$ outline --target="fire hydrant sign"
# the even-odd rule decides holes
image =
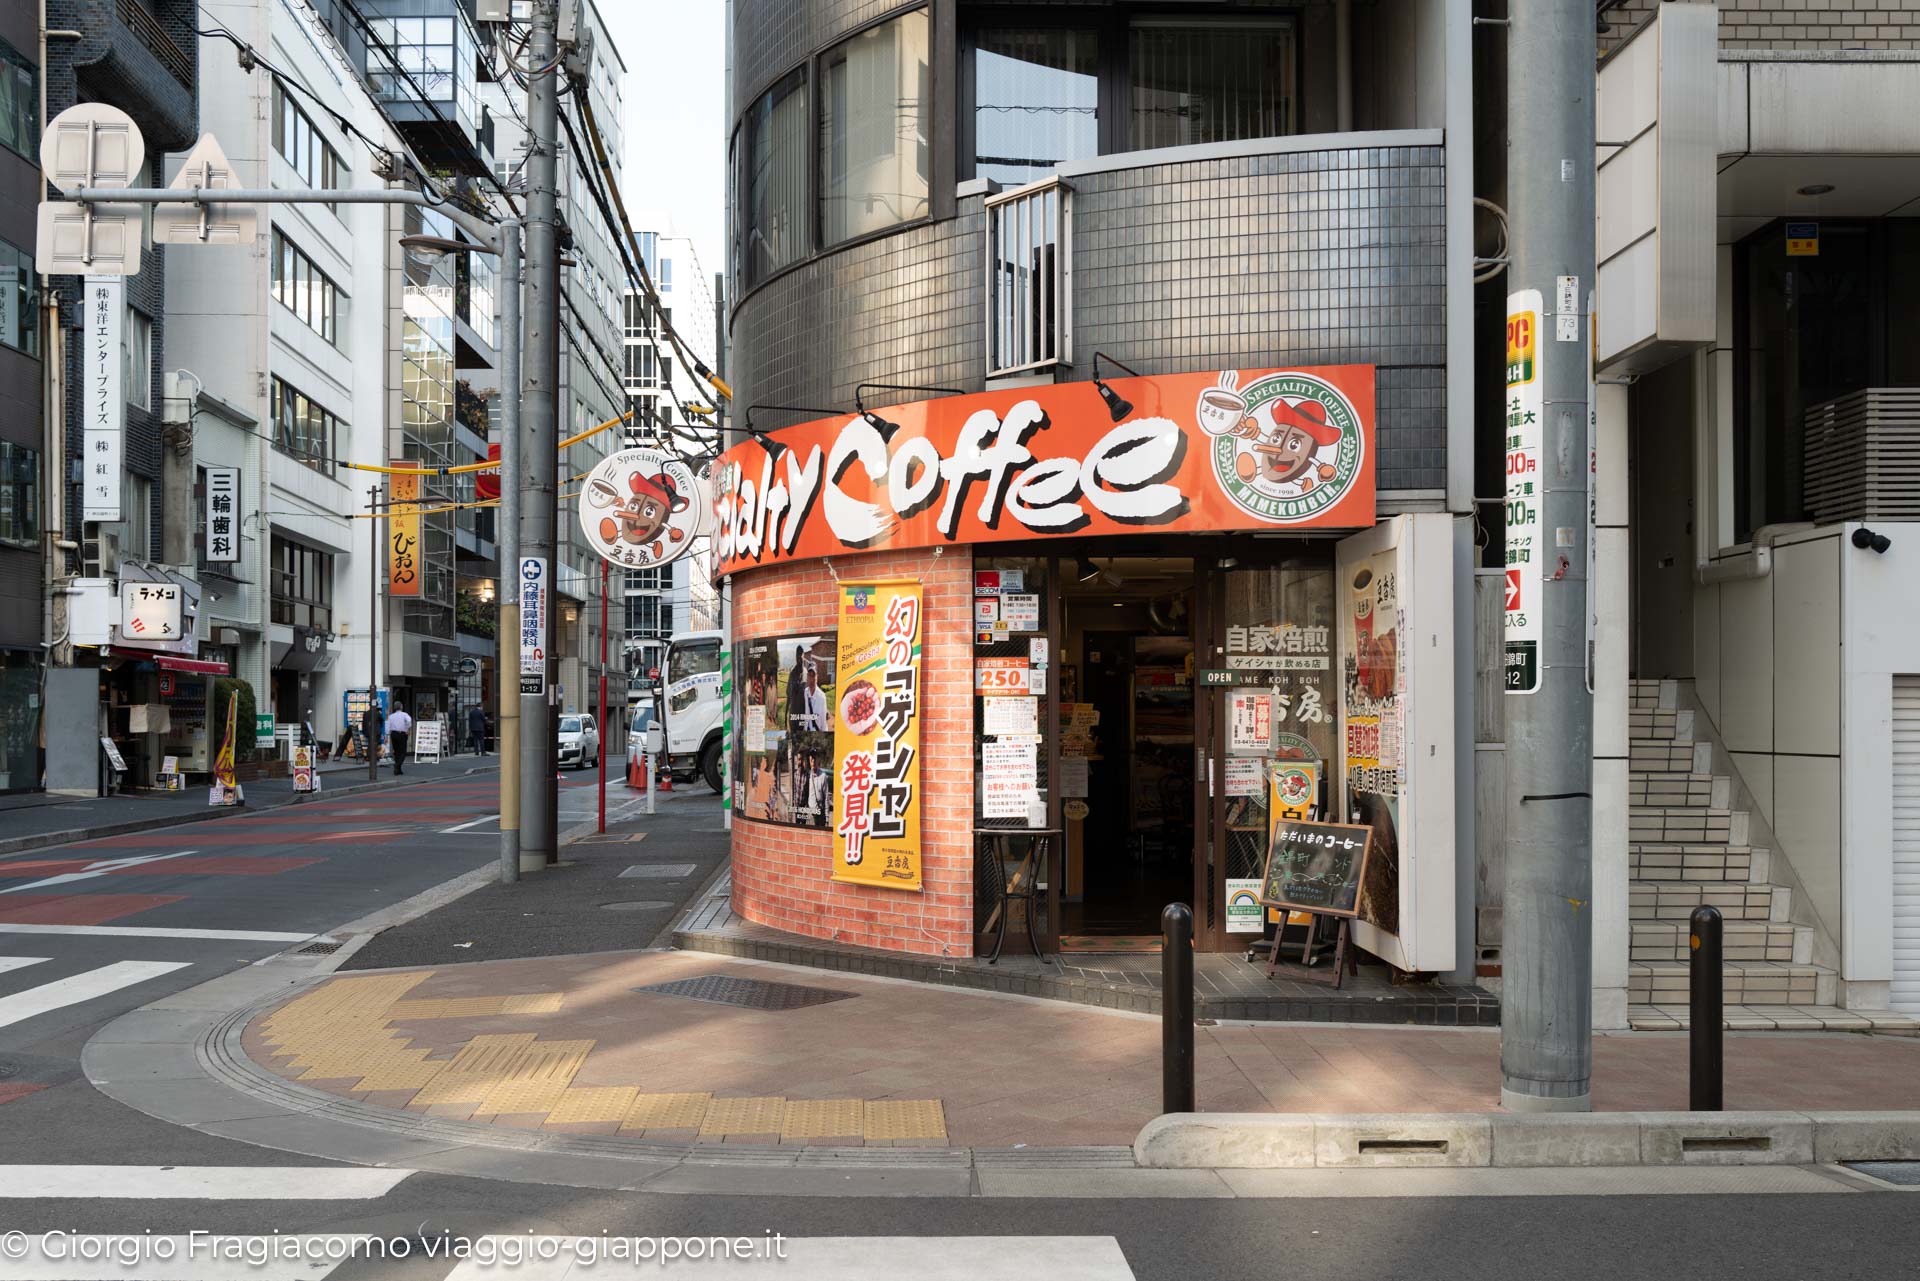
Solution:
[[[1504,609],[1505,691],[1510,694],[1530,694],[1540,688],[1539,652],[1543,629],[1541,608],[1543,539],[1540,484],[1542,455],[1544,394],[1540,332],[1542,297],[1537,289],[1509,294],[1506,329],[1505,514],[1505,604]]]
[[[834,852],[832,880],[913,891],[922,889],[919,778],[919,686],[924,619],[921,585],[914,581],[840,583],[837,646],[838,699],[834,714]]]
[[[547,562],[544,558],[522,557],[519,568],[520,599],[520,694],[542,696],[546,691],[546,654],[548,631],[548,593]]]

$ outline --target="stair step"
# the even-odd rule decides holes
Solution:
[[[1665,741],[1691,745],[1694,740],[1694,712],[1684,709],[1661,709],[1634,707],[1629,709],[1629,743],[1647,743]]]
[[[1671,709],[1677,706],[1677,682],[1667,679],[1635,679],[1630,682],[1629,691],[1630,706],[1637,709],[1642,707]]]
[[[1708,773],[1630,770],[1627,800],[1631,806],[1661,808],[1703,808],[1726,810],[1730,802],[1730,780]]]
[[[1629,846],[1629,878],[1633,881],[1667,881],[1748,883],[1766,881],[1768,859],[1766,850],[1756,850],[1744,845],[1722,844],[1665,843],[1635,843]]]
[[[1746,845],[1748,821],[1746,813],[1722,808],[1687,806],[1633,806],[1629,813],[1629,843],[1666,843]]]
[[[1725,920],[1722,929],[1723,960],[1730,962],[1767,961],[1804,964],[1811,961],[1812,928],[1762,920]],[[1630,960],[1638,962],[1687,961],[1690,952],[1688,923],[1683,920],[1630,920]]]
[[[1790,918],[1790,889],[1771,885],[1720,881],[1700,882],[1673,880],[1649,880],[1630,882],[1630,921],[1659,920],[1685,922],[1695,910],[1703,905],[1718,908],[1726,921],[1787,922]]]
[[[1652,739],[1629,743],[1629,768],[1633,771],[1650,771],[1692,773],[1712,773],[1712,744],[1683,742],[1667,739]]]
[[[1878,1033],[1920,1036],[1920,1020],[1887,1009],[1850,1010],[1831,1005],[1756,1005],[1728,1005],[1723,1007],[1724,1027],[1729,1030],[1752,1031],[1778,1030],[1783,1031],[1873,1031]],[[1690,1026],[1690,1012],[1687,1005],[1629,1005],[1628,1024],[1633,1030],[1660,1031],[1683,1030]]]
[[[1837,1003],[1837,974],[1827,967],[1759,961],[1727,961],[1723,966],[1723,1000],[1726,1005],[1832,1005]],[[1689,967],[1684,961],[1630,962],[1627,999],[1633,1004],[1683,1007],[1688,1003]]]

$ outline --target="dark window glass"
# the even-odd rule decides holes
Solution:
[[[333,577],[333,555],[276,536],[272,538],[270,560],[271,620],[278,624],[304,626],[319,631],[332,631],[331,604]]]
[[[318,405],[308,396],[275,377],[270,383],[270,411],[274,424],[274,442],[277,448],[310,467],[331,474],[334,468],[339,424],[335,416]]]
[[[1295,64],[1292,24],[1284,21],[1253,23],[1224,19],[1217,23],[1177,20],[1136,22],[1131,33],[1130,77],[1131,149],[1138,150],[1286,135],[1294,132]]]
[[[0,41],[0,144],[31,160],[38,161],[40,142],[38,119],[38,87],[34,64],[5,41]]]
[[[31,546],[36,543],[39,531],[38,523],[39,453],[33,448],[0,440],[0,542]]]
[[[1096,34],[1089,30],[993,28],[977,32],[974,56],[974,174],[1012,188],[1051,174],[1061,163],[1098,155],[1098,44]]]
[[[743,287],[750,288],[779,269],[799,259],[805,251],[807,145],[806,88],[804,69],[796,69],[760,98],[747,113],[741,192],[735,216],[741,220],[741,274]]]
[[[920,9],[871,28],[831,50],[821,62],[820,152],[821,174],[820,191],[822,240],[829,245],[927,215],[929,182],[928,122],[931,112],[927,11]],[[662,287],[670,282],[670,260],[662,259]]]
[[[38,355],[38,310],[39,298],[33,253],[0,240],[0,342],[31,356]],[[0,75],[4,75],[4,67],[0,67]]]

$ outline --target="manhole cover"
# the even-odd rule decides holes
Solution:
[[[674,996],[749,1009],[779,1011],[802,1008],[854,997],[857,993],[724,975],[712,974],[640,987],[634,992]]]
[[[0,1059],[0,1079],[6,1079],[17,1075],[19,1068],[18,1064],[10,1060]]]
[[[296,949],[293,954],[298,955],[328,955],[336,952],[342,947],[342,943],[337,941],[312,942]]]
[[[1890,1184],[1920,1187],[1920,1161],[1887,1161],[1883,1162],[1847,1162],[1848,1168]]]
[[[687,878],[695,872],[697,865],[692,863],[675,863],[673,864],[650,864],[630,866],[618,875],[622,879],[665,879],[674,880]]]
[[[640,901],[620,901],[604,903],[599,906],[604,910],[625,911],[642,911],[668,909],[675,905],[668,901],[642,900]]]

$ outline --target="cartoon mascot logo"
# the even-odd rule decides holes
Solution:
[[[687,553],[693,540],[699,536],[707,507],[703,482],[683,460],[657,449],[631,449],[607,457],[588,475],[581,490],[579,512],[583,533],[598,555],[619,566],[646,567],[669,563]]]
[[[1311,520],[1338,504],[1360,479],[1365,443],[1358,414],[1339,389],[1319,378],[1298,371],[1261,376],[1245,388],[1238,387],[1238,373],[1229,371],[1198,397],[1196,419],[1212,440],[1211,459],[1216,480],[1230,499],[1249,514],[1277,525]]]

